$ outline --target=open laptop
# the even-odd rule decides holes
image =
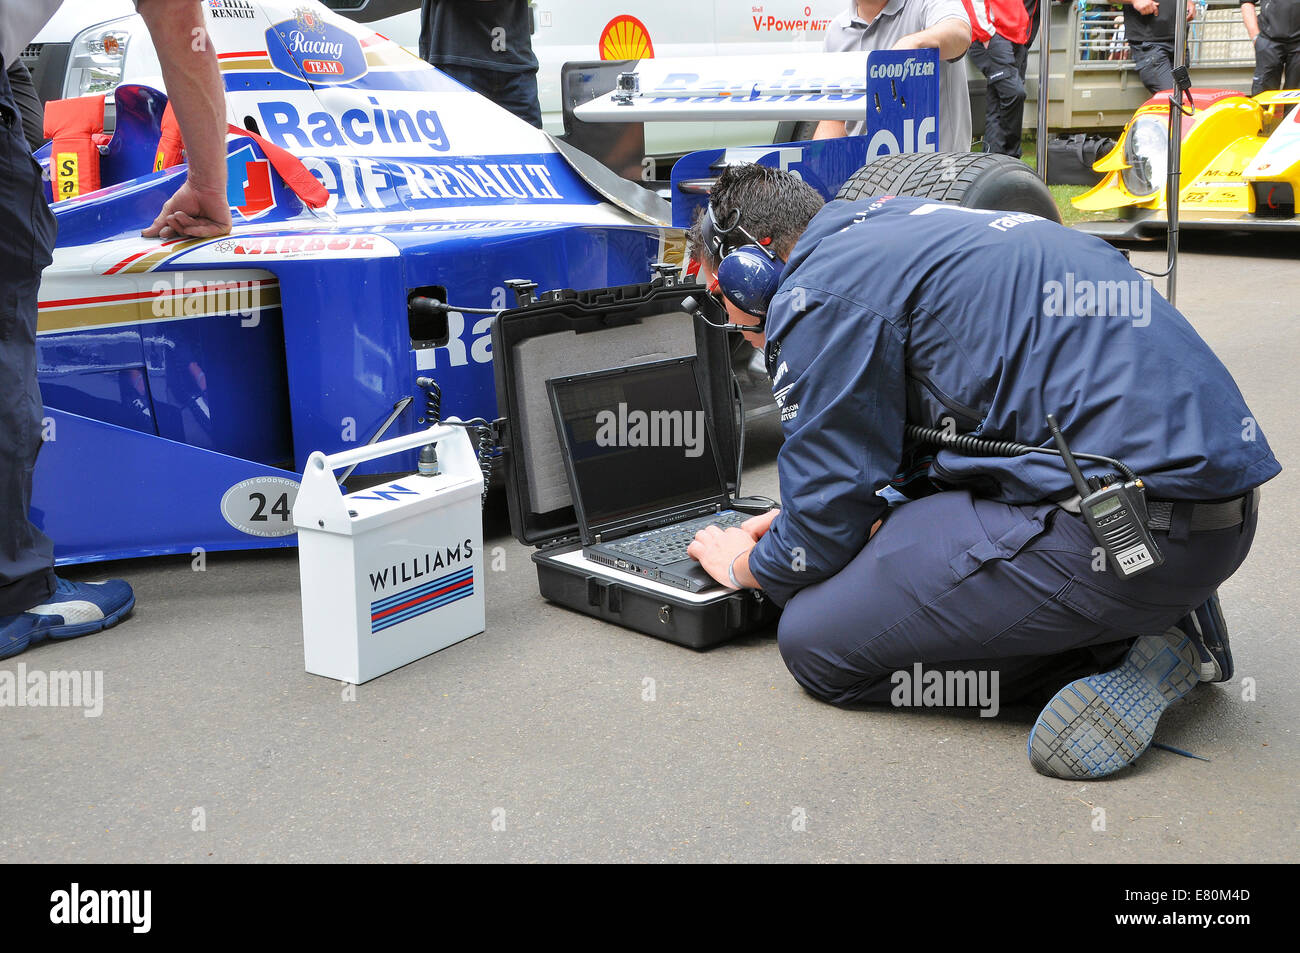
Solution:
[[[694,592],[717,584],[685,551],[697,531],[707,525],[734,526],[749,518],[733,509],[695,371],[695,356],[681,358],[552,379],[546,381],[586,557],[597,563]]]

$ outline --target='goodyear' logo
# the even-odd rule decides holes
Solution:
[[[869,77],[875,79],[906,79],[913,76],[935,76],[935,63],[931,61],[921,61],[915,58],[909,58],[900,63],[875,64],[869,65]]]

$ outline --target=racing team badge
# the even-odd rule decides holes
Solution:
[[[299,28],[305,31],[319,33],[323,33],[323,22],[319,20],[316,14],[307,8],[295,8],[294,13]]]
[[[337,84],[351,82],[366,74],[368,67],[364,53],[358,40],[349,32],[324,20],[318,13],[304,7],[294,10],[295,19],[277,23],[266,31],[267,50],[273,67],[281,73],[316,84]]]

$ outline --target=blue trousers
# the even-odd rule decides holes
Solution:
[[[41,272],[50,263],[56,224],[43,195],[40,169],[31,156],[5,70],[0,63],[0,616],[21,612],[45,601],[54,592],[52,542],[29,521],[33,472],[41,441],[42,402],[37,381],[36,343],[37,297]]]
[[[1254,536],[1257,515],[1252,511],[1241,526],[1209,532],[1188,532],[1189,507],[1176,505],[1171,531],[1154,533],[1166,562],[1161,566],[1128,580],[1097,568],[1096,543],[1083,519],[1050,504],[1013,506],[977,498],[964,491],[948,491],[897,506],[865,548],[837,575],[801,590],[785,606],[777,638],[784,661],[796,680],[814,696],[836,704],[889,702],[894,671],[910,671],[918,661],[925,670],[998,672],[1001,701],[1006,704],[1112,665],[1135,637],[1162,632],[1207,599],[1243,562]]]

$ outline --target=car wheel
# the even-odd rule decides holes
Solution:
[[[971,208],[1028,212],[1061,223],[1060,212],[1049,189],[1026,164],[1009,156],[981,153],[921,153],[889,155],[873,160],[862,167],[842,185],[835,198],[853,200],[880,195],[903,195],[931,198]]]

